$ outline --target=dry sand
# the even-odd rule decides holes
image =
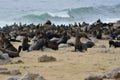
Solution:
[[[97,44],[105,45],[107,48],[94,48],[88,49],[88,51],[84,53],[78,52],[72,52],[74,49],[74,47],[62,48],[61,48],[57,51],[52,50],[50,49],[46,49],[46,50],[42,52],[43,51],[38,51],[24,52],[22,51],[20,55],[21,56],[17,58],[13,58],[12,61],[13,63],[19,60],[21,60],[25,63],[21,64],[14,64],[0,65],[0,68],[8,68],[10,70],[18,69],[20,70],[22,74],[17,76],[21,76],[28,72],[37,73],[41,75],[47,80],[84,80],[84,78],[90,74],[101,73],[105,73],[111,71],[111,70],[120,66],[120,49],[118,48],[108,48],[108,42],[109,41],[103,40],[99,41],[98,40]],[[57,61],[55,62],[40,62],[40,63],[37,61],[38,57],[45,54],[56,57]],[[116,53],[99,53],[96,51],[101,50],[106,50],[104,49],[109,49],[114,51]],[[0,80],[5,80],[11,75],[0,75]],[[20,43],[13,43],[17,48],[19,44],[22,44]]]

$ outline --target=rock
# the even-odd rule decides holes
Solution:
[[[36,76],[38,77],[34,80],[47,80],[43,78],[45,77],[41,76]]]
[[[17,36],[16,39],[17,40],[22,42],[25,37],[26,36]]]
[[[0,68],[0,74],[10,74],[10,71],[6,68]]]
[[[9,70],[6,68],[0,68],[0,72],[2,70]]]
[[[22,73],[18,70],[12,70],[14,71],[10,71],[10,75],[18,75]]]
[[[99,74],[101,75],[95,74],[91,74],[93,75],[90,75],[84,79],[87,80],[103,80],[104,76],[104,75]]]
[[[120,68],[115,68],[117,69],[114,69],[110,72],[106,74],[106,78],[111,79],[120,79]]]
[[[19,80],[19,78],[11,76],[12,77],[10,77],[6,80]]]
[[[8,55],[8,54],[3,53],[5,54],[1,55],[1,58],[5,60],[9,60],[10,58]]]
[[[9,54],[2,54],[0,57],[0,65],[6,64],[10,62],[11,61],[9,56],[7,55]]]
[[[38,75],[39,74],[27,73],[21,78],[19,79],[22,80],[34,80]]]
[[[7,79],[8,80],[47,80],[45,79],[44,78],[44,77],[39,75],[39,74],[30,73],[26,73],[23,77],[19,78],[12,76]]]
[[[21,64],[25,63],[21,60],[17,60],[19,61],[15,62],[15,64]]]
[[[8,70],[0,70],[0,74],[10,74],[10,71]]]
[[[56,61],[56,58],[55,58],[51,56],[44,55],[38,58],[38,62],[45,62]]]
[[[45,80],[43,77],[38,74],[28,73],[26,74],[21,78],[18,80]]]
[[[12,76],[7,79],[8,80],[47,80],[43,78],[45,77],[38,75],[40,74],[27,73],[23,76],[24,77],[19,78]]]
[[[66,44],[61,43],[61,45],[60,43],[58,47],[61,48],[70,47],[68,46],[70,45]]]
[[[5,74],[16,75],[21,74],[19,70],[14,70],[10,71],[6,68],[0,68],[0,74]]]

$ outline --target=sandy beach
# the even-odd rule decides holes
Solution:
[[[12,70],[19,69],[22,74],[17,76],[22,76],[26,73],[28,72],[37,73],[41,75],[47,80],[84,80],[85,78],[86,77],[91,74],[95,74],[106,73],[110,71],[115,68],[119,67],[120,65],[120,53],[119,55],[120,49],[118,48],[108,48],[108,41],[106,40],[99,40],[96,44],[102,44],[106,46],[106,48],[89,48],[87,52],[83,53],[79,52],[73,52],[74,48],[74,47],[61,48],[57,51],[56,51],[49,49],[45,49],[45,51],[33,51],[29,52],[23,51],[20,53],[20,57],[14,58],[12,60],[12,64],[8,63],[10,64],[4,65],[0,65],[0,68],[9,68],[7,69]],[[54,62],[38,62],[38,57],[43,55],[55,56],[54,57],[58,60]],[[100,53],[97,51],[102,50],[106,50],[108,49],[114,52],[112,53]],[[1,75],[0,73],[0,80],[5,80],[11,75]],[[20,64],[16,64],[15,62],[19,61],[17,60],[21,60],[25,63]],[[16,43],[12,43],[17,47],[18,44],[22,44],[14,42]]]
[[[58,0],[4,0],[0,0],[0,80],[11,80],[10,78],[14,78],[12,80],[40,80],[41,76],[43,76],[43,80],[116,80],[114,79],[120,80],[120,0]],[[31,75],[27,75],[27,79],[25,74],[30,73],[38,75],[32,78]],[[40,61],[41,56],[44,62]],[[90,77],[93,79],[87,79]]]

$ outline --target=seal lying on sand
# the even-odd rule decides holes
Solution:
[[[18,50],[11,44],[9,40],[6,39],[4,43],[4,48],[6,53],[8,53],[9,57],[19,57],[19,54],[22,48],[22,46],[20,46],[19,45]],[[4,52],[4,51],[3,50],[3,52]]]
[[[8,39],[7,38],[4,42],[4,48],[10,50],[10,51],[14,51],[17,52],[17,49],[12,45]]]
[[[15,57],[19,57],[19,54],[22,48],[23,47],[19,46],[18,51],[18,52],[11,51],[0,47],[0,50],[4,53],[8,54],[10,56],[8,57],[14,58]]]
[[[29,51],[36,50],[40,50],[41,49],[42,51],[45,44],[45,39],[43,35],[44,34],[40,35],[38,34],[34,42],[30,45],[29,50]]]
[[[0,46],[0,50],[4,53],[6,53],[10,56],[8,57],[13,57],[11,58],[15,57],[19,57],[19,54],[22,48],[20,45],[18,48],[18,50],[12,45],[8,39],[7,40],[4,33],[2,33],[1,40],[2,38],[1,42],[3,43],[2,46],[1,48]]]
[[[109,42],[109,47],[113,46],[112,45],[116,48],[116,47],[120,47],[120,42],[111,40]]]
[[[56,42],[48,41],[47,41],[45,46],[48,48],[50,48],[54,50],[58,50],[58,44]]]

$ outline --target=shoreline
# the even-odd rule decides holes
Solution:
[[[38,25],[39,24],[43,24],[48,20],[41,22],[32,22],[34,23],[30,22],[17,22],[19,21],[15,22],[17,21],[12,22],[8,22],[2,21],[0,22],[0,26],[1,28],[5,27],[5,25],[10,25],[8,26],[13,25],[15,24],[13,23],[19,24],[20,23],[29,25],[32,24]],[[50,20],[54,23],[52,24],[59,25],[65,25],[74,24],[76,22],[77,23],[81,23],[85,22],[91,24],[92,24],[97,21],[93,20],[95,21],[92,20],[91,22],[89,21],[54,21]],[[117,19],[112,19],[102,20],[103,23],[115,23],[120,20],[120,19],[119,19],[115,18]],[[97,19],[96,18],[96,20],[97,20]],[[7,24],[7,23],[8,23],[9,24]]]

